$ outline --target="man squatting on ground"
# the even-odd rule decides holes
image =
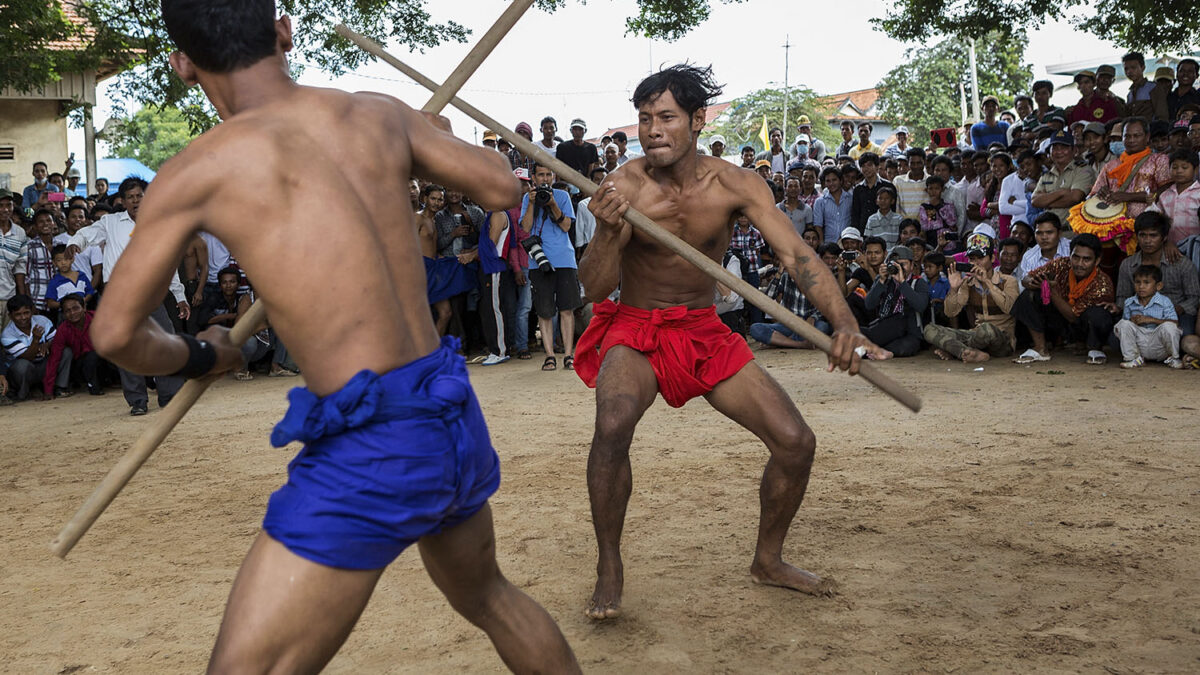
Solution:
[[[389,96],[303,87],[290,80],[285,53],[292,48],[291,20],[276,17],[273,0],[162,0],[163,19],[179,51],[169,60],[187,85],[200,84],[224,121],[163,166],[141,209],[136,232],[110,280],[110,291],[92,326],[96,350],[122,367],[142,374],[204,377],[242,367],[242,352],[223,327],[211,327],[197,338],[172,334],[147,318],[158,305],[187,244],[201,227],[219,238],[237,256],[309,385],[291,390],[289,411],[271,434],[272,444],[306,443],[289,467],[289,481],[271,497],[261,531],[237,575],[210,663],[211,672],[314,672],[322,669],[348,636],[386,565],[416,542],[429,575],[457,611],[487,632],[507,666],[518,672],[579,670],[570,649],[550,615],[506,580],[497,568],[489,498],[499,484],[499,463],[454,340],[438,341],[425,296],[424,266],[411,212],[377,198],[378,190],[403,195],[411,175],[420,175],[454,189],[467,190],[489,210],[513,206],[520,197],[519,185],[501,154],[456,140],[443,117],[423,116]],[[285,178],[301,162],[317,174],[302,186]],[[251,171],[247,181],[227,181],[229,165]],[[267,200],[257,185],[278,185],[281,193]],[[353,259],[358,275],[338,274]]]
[[[876,355],[882,352],[859,333],[857,324],[827,266],[799,236],[760,177],[724,161],[695,153],[697,138],[705,123],[705,108],[720,91],[709,70],[679,64],[649,76],[637,86],[632,100],[638,111],[639,137],[645,154],[622,165],[600,188],[589,204],[598,228],[581,264],[580,279],[589,298],[604,298],[620,285],[620,302],[597,303],[594,318],[579,342],[576,369],[585,383],[596,388],[597,416],[588,467],[588,486],[599,549],[596,587],[586,613],[595,620],[618,616],[624,577],[619,542],[632,484],[629,448],[638,421],[660,391],[669,405],[677,408],[695,396],[704,396],[714,408],[755,433],[771,451],[760,487],[762,510],[757,547],[750,570],[754,581],[820,594],[829,591],[829,582],[782,561],[782,544],[807,487],[816,438],[782,387],[755,364],[745,341],[721,322],[713,306],[715,282],[703,272],[624,222],[621,217],[631,205],[718,263],[728,247],[734,216],[744,214],[755,223],[783,266],[834,327],[830,366],[857,373],[860,346]]]

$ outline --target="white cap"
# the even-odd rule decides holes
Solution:
[[[981,223],[976,226],[972,232],[972,234],[983,234],[994,240],[996,237],[996,233],[993,227],[986,223]]]
[[[723,135],[717,134],[710,138],[708,145],[710,146],[714,144],[719,142],[723,145],[727,145],[726,141]]]
[[[900,134],[902,133],[906,135],[910,134],[906,126],[900,126],[895,130],[895,134]]]
[[[72,166],[67,172],[66,177],[70,178],[72,177],[81,178],[82,176],[80,169],[77,167]]]
[[[863,241],[863,236],[857,229],[852,226],[847,226],[841,233],[839,237],[839,241],[843,239],[851,239],[859,241]]]

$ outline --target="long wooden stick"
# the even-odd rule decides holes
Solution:
[[[51,551],[60,558],[65,558],[72,549],[145,462],[217,377],[186,381],[176,395],[152,424],[109,472],[51,543]],[[435,93],[421,110],[433,113],[440,112],[535,0],[515,0],[441,87],[435,89]],[[262,326],[266,319],[266,308],[259,299],[231,329],[230,338],[234,344],[242,344]]]
[[[624,217],[633,226],[697,267],[714,279],[736,291],[744,298],[828,354],[832,347],[831,339],[748,283],[734,276],[720,265],[634,209],[629,207]],[[560,178],[574,185],[590,197],[599,187],[539,147],[456,96],[450,101],[452,105],[493,131],[540,164],[552,168]],[[863,359],[859,372],[864,378],[899,402],[915,412],[919,411],[922,404],[920,398],[884,373],[872,363]],[[394,57],[373,41],[341,25],[336,30],[364,50],[391,65],[418,83],[432,91],[438,88],[436,83]]]

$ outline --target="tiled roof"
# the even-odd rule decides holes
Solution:
[[[64,15],[68,22],[78,27],[83,27],[83,36],[77,35],[73,35],[64,40],[54,41],[47,44],[46,49],[54,51],[72,51],[84,49],[87,45],[84,36],[94,36],[94,29],[86,25],[84,18],[80,16],[76,9],[76,3],[72,0],[62,0],[61,5]]]

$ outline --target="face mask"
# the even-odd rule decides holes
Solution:
[[[807,144],[799,144],[796,146],[798,155],[807,155],[809,150]]]
[[[1124,142],[1120,141],[1110,141],[1109,145],[1109,149],[1111,153],[1118,156],[1125,152]]]

